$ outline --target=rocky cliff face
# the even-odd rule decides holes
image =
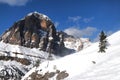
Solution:
[[[41,50],[46,51],[50,53],[56,53],[60,51],[64,48],[63,37],[63,35],[59,33],[56,32],[56,29],[54,25],[50,19],[45,15],[41,14],[37,12],[32,12],[34,13],[30,13],[21,20],[14,23],[14,25],[2,35],[0,40],[6,43],[15,44],[15,45],[19,45],[31,48],[39,48]]]

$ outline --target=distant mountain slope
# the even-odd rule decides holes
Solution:
[[[90,46],[91,44],[90,40],[87,38],[77,38],[71,37],[67,37],[66,39],[65,37],[64,43],[66,48],[75,50],[77,52],[82,50]]]
[[[22,80],[35,80],[39,79],[60,80],[62,79],[67,80],[119,80],[120,78],[120,49],[120,31],[117,32],[107,38],[109,45],[107,46],[106,53],[98,53],[99,47],[98,49],[99,42],[91,44],[91,46],[83,50],[73,54],[63,57],[63,58],[52,61],[47,61],[42,63],[39,67],[35,67],[24,76]],[[39,77],[36,76],[40,75],[39,76]]]

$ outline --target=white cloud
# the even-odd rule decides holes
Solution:
[[[14,6],[22,6],[24,5],[29,1],[31,0],[0,0],[0,3],[9,4],[7,5]]]
[[[59,26],[59,22],[56,22],[54,23],[56,28],[57,27]]]
[[[85,18],[82,20],[86,23],[91,22],[94,18],[95,17],[91,17],[89,18]]]
[[[80,30],[80,29],[75,27],[71,27],[69,28],[64,30],[65,33],[66,31],[66,33],[75,37],[80,37],[78,38],[85,36],[90,36],[94,33],[92,32],[95,32],[97,29],[93,27],[88,27],[84,29]]]
[[[68,17],[69,20],[74,22],[78,21],[83,17],[79,16],[74,16],[76,17]]]

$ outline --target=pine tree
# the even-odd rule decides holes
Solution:
[[[102,30],[101,33],[99,37],[100,37],[99,41],[100,39],[99,46],[99,52],[102,52],[100,53],[105,52],[105,49],[107,49],[107,40],[106,39],[107,35],[105,35],[105,34]]]

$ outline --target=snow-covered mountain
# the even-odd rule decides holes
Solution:
[[[30,70],[34,67],[37,66],[41,63],[48,60],[54,60],[78,51],[83,49],[89,46],[90,44],[90,43],[89,39],[85,39],[81,38],[82,39],[76,39],[72,36],[65,34],[67,33],[61,32],[57,32],[55,27],[54,24],[49,17],[43,14],[37,12],[34,12],[27,14],[25,17],[20,20],[16,22],[7,30],[0,36],[0,80],[21,80],[22,77]]]
[[[93,43],[88,47],[84,49],[83,50],[78,52],[61,58],[56,60],[50,61],[49,60],[44,62],[37,67],[35,67],[28,72],[22,79],[23,80],[120,80],[120,49],[120,31],[117,32],[107,38],[109,45],[108,45],[105,53],[98,53],[99,47],[98,48],[99,42]]]

